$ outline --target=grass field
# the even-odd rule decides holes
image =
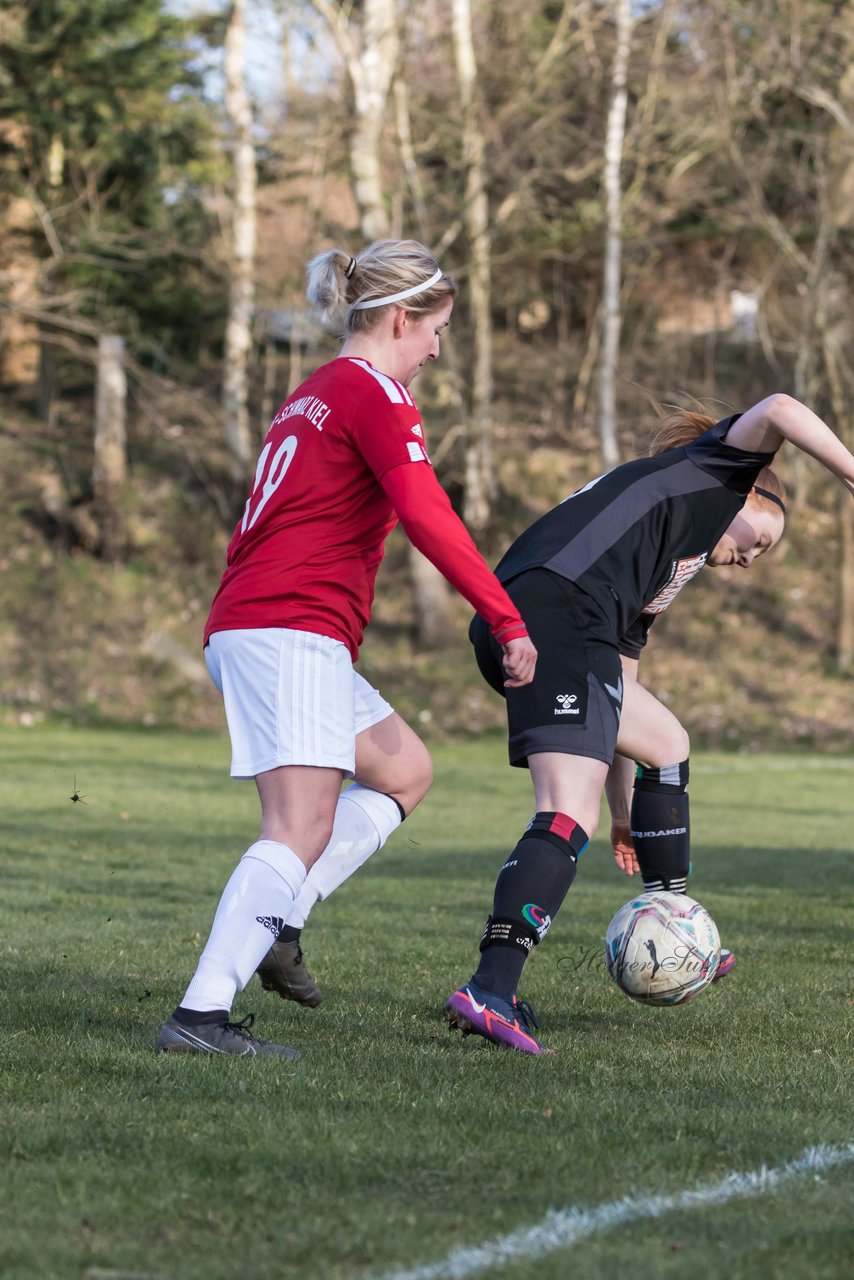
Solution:
[[[631,891],[602,841],[594,842],[558,921],[527,967],[523,992],[535,1005],[552,1058],[526,1058],[450,1033],[439,1015],[446,994],[471,973],[496,871],[530,813],[527,777],[505,767],[503,745],[490,740],[437,750],[434,791],[384,850],[314,915],[304,937],[308,962],[327,998],[315,1012],[284,1004],[251,982],[235,1012],[256,1011],[259,1035],[300,1046],[302,1061],[174,1059],[153,1053],[155,1034],[186,986],[223,883],[257,827],[254,788],[228,781],[225,737],[40,728],[0,731],[0,827],[3,855],[0,1195],[0,1276],[7,1280],[224,1280],[521,1277],[747,1279],[848,1277],[852,1266],[851,890],[854,885],[854,759],[837,757],[699,756],[692,762],[693,893],[708,906],[739,959],[734,975],[683,1008],[651,1010],[632,1005],[610,984],[599,959],[603,928]],[[731,1174],[778,1170],[747,1197]],[[809,1148],[820,1149],[816,1168],[791,1167]],[[502,1240],[530,1227],[520,1255]]]

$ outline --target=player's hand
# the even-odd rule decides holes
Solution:
[[[631,837],[630,823],[613,821],[611,831],[611,839],[615,860],[619,868],[628,876],[640,871],[639,865]]]
[[[534,677],[537,657],[537,650],[528,636],[512,639],[502,646],[503,666],[506,677],[504,683],[506,687],[514,688],[530,684]]]

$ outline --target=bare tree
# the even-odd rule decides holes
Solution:
[[[758,109],[752,99],[747,123],[739,122],[736,111],[743,108],[735,58],[724,59],[726,98],[720,105],[731,114],[729,157],[743,191],[752,226],[762,232],[773,257],[778,293],[776,321],[783,341],[794,354],[794,393],[812,405],[828,399],[835,428],[851,447],[854,422],[849,406],[854,389],[854,367],[850,355],[852,341],[850,239],[853,224],[850,193],[854,182],[854,76],[851,72],[851,54],[854,49],[854,18],[848,11],[827,49],[804,49],[799,14],[792,13],[789,25],[778,30],[777,15],[770,15],[760,43],[766,61],[751,71],[774,104],[787,111],[788,130],[769,128],[762,151],[751,145],[751,128]],[[837,597],[839,604],[835,650],[838,670],[848,673],[854,661],[854,525],[848,495],[839,507],[840,558]],[[801,452],[789,461],[795,500],[805,505],[807,486],[814,475],[821,484],[824,480]],[[846,71],[835,81],[828,77],[827,60],[831,51]]]
[[[255,289],[254,278],[256,241],[256,163],[252,129],[252,111],[245,80],[246,58],[245,0],[232,0],[225,46],[226,108],[233,135],[233,158],[234,188],[231,225],[230,282],[229,310],[226,329],[223,386],[224,430],[234,478],[239,481],[248,476],[253,458],[253,444],[249,427],[248,376],[252,340],[251,328]]]
[[[384,195],[381,161],[382,127],[396,66],[399,45],[396,0],[364,0],[361,28],[351,21],[350,6],[323,0],[314,0],[315,7],[327,20],[351,80],[356,110],[356,123],[351,135],[350,162],[362,233],[368,241],[389,235],[390,223]],[[418,641],[422,648],[440,648],[445,642],[450,630],[449,592],[442,574],[410,544],[409,563],[414,592]]]
[[[844,304],[837,311],[837,323],[822,326],[822,348],[836,430],[850,449],[854,448],[854,413],[850,408],[854,394],[854,365],[845,355],[846,345],[850,351],[851,325],[844,302],[848,291],[843,289],[839,299]],[[836,664],[840,674],[847,674],[854,670],[854,510],[849,493],[843,490],[839,498],[840,546],[838,586],[838,615],[836,629]]]
[[[106,559],[114,562],[119,559],[122,545],[122,500],[127,478],[126,422],[127,382],[124,361],[124,341],[118,335],[101,335],[98,341],[93,470],[94,513],[100,532],[102,553]]]
[[[616,425],[616,376],[619,353],[621,322],[620,286],[621,276],[622,231],[621,168],[627,105],[627,74],[632,28],[630,0],[614,0],[616,23],[616,46],[611,79],[611,95],[607,123],[604,162],[604,184],[606,203],[606,219],[603,276],[603,331],[600,367],[600,394],[599,435],[603,467],[611,469],[620,459]]]
[[[470,0],[452,0],[452,30],[461,108],[463,154],[466,176],[464,219],[470,247],[469,291],[473,338],[472,409],[466,452],[464,518],[473,528],[482,530],[487,525],[495,492],[492,440],[492,340],[489,209],[487,196],[484,135],[481,123],[477,89],[478,83]]]
[[[397,5],[395,0],[366,0],[361,7],[362,19],[360,25],[351,18],[352,5],[325,0],[313,0],[316,9],[327,21],[339,52],[346,66],[354,95],[355,119],[350,141],[350,162],[355,196],[359,210],[362,233],[370,241],[389,235],[389,218],[384,196],[381,163],[381,141],[387,103],[397,63],[399,43]]]

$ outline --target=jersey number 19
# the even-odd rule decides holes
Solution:
[[[296,452],[298,441],[296,436],[291,435],[282,441],[271,457],[272,443],[266,445],[259,456],[252,490],[246,504],[241,524],[241,534],[254,526],[265,506],[283,480]],[[253,509],[253,503],[260,489],[260,498]]]

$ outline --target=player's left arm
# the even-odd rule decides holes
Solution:
[[[727,432],[726,443],[740,449],[753,452],[774,452],[786,441],[813,457],[841,480],[854,496],[854,457],[830,427],[809,408],[791,396],[781,393],[775,393],[754,405],[739,417]]]
[[[615,860],[619,868],[629,876],[640,869],[631,836],[631,810],[635,762],[626,756],[615,754],[605,782],[605,794],[611,814],[611,841]],[[637,681],[638,659],[621,655],[624,686],[630,681]]]

